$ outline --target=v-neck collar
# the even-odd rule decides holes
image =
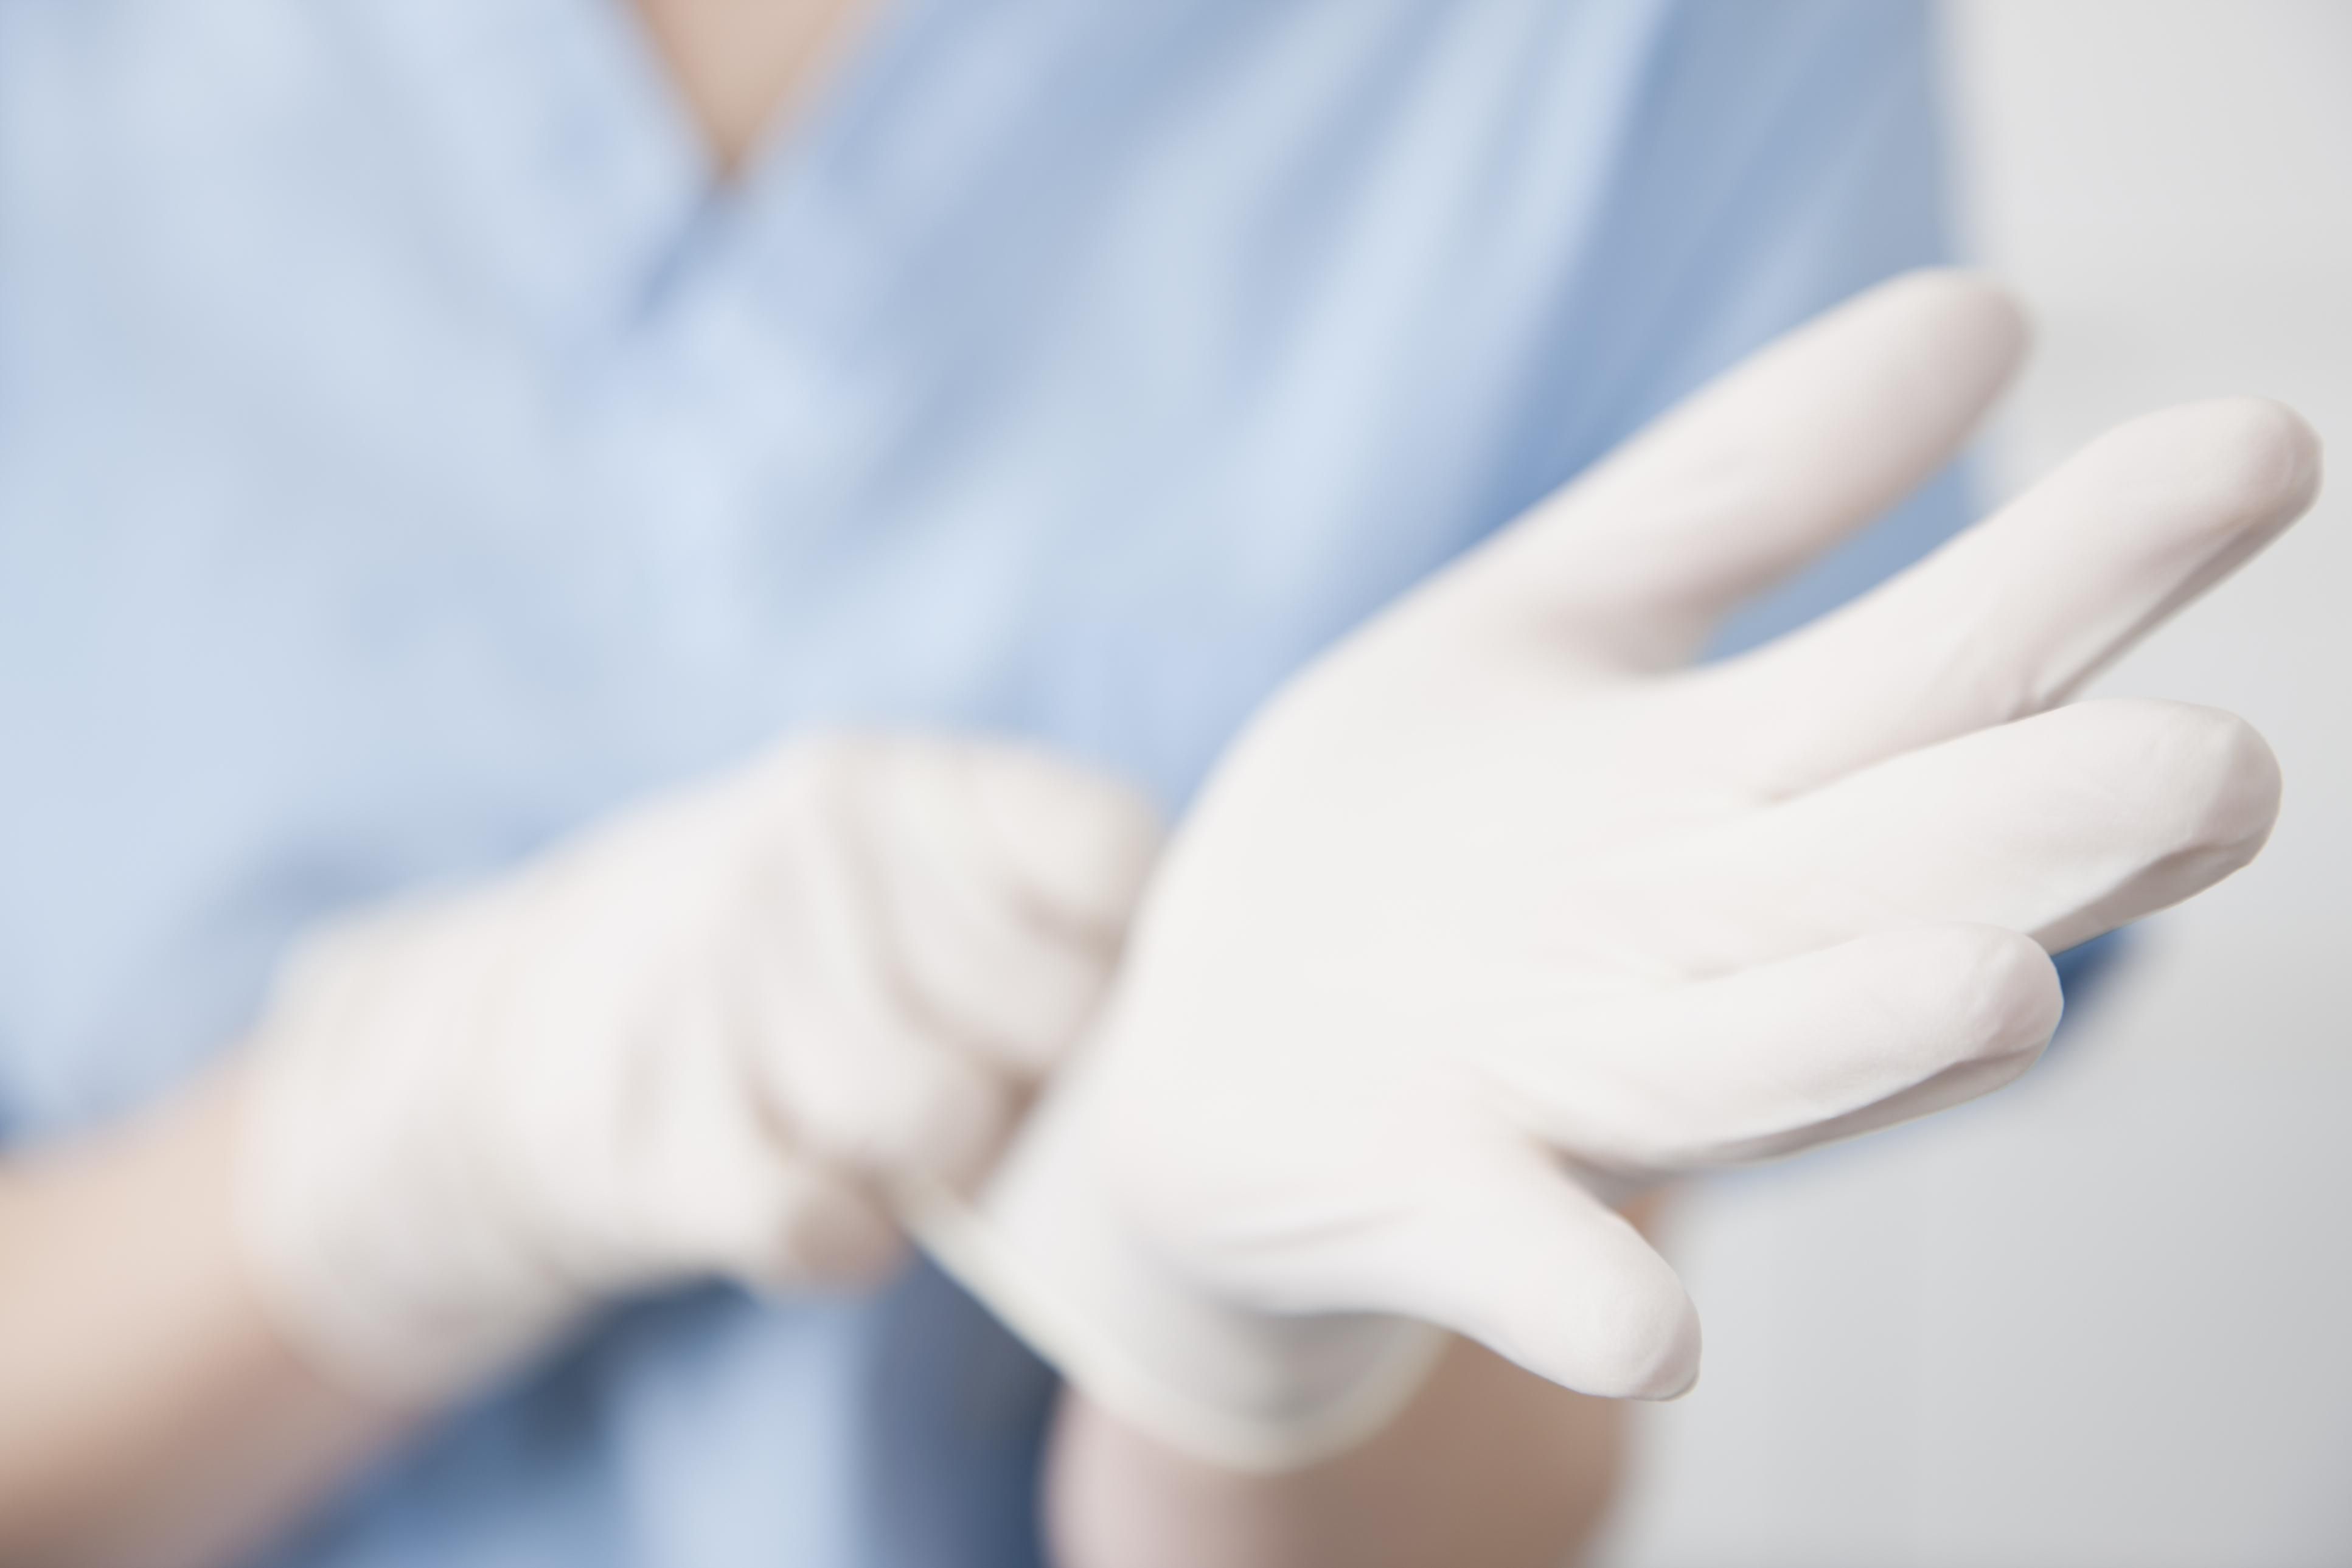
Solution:
[[[726,180],[626,0],[346,0],[346,8],[434,166],[429,178],[528,320],[563,340],[620,331],[659,309],[672,288],[709,269],[757,275],[771,298],[814,290],[822,314],[835,316],[873,283],[873,255],[832,255],[845,239],[906,240],[874,221],[892,202],[890,190],[857,189],[866,174],[899,186],[919,150],[934,107],[908,103],[910,75],[929,92],[970,28],[994,26],[1007,7],[919,0],[876,0],[798,110],[759,141],[738,175]],[[966,125],[960,155],[981,155]],[[913,111],[871,113],[879,99]]]
[[[801,110],[762,141],[734,182],[726,183],[627,0],[342,0],[368,57],[381,70],[431,166],[425,176],[469,249],[478,247],[511,311],[557,349],[593,349],[682,303],[790,328],[805,344],[872,345],[876,322],[969,224],[989,222],[1003,162],[1050,131],[1051,106],[1087,37],[1114,20],[1121,5],[1098,0],[876,0]]]

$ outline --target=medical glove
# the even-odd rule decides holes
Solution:
[[[1699,1324],[1681,1283],[1615,1207],[1662,1177],[1782,1155],[1957,1103],[2015,1079],[2048,1040],[2061,997],[2047,955],[2197,893],[2252,858],[2273,821],[2279,776],[2260,737],[2229,715],[2154,700],[2062,703],[2089,675],[2274,537],[2315,494],[2316,444],[2291,413],[2252,399],[2174,409],[2114,431],[1990,520],[1859,601],[1750,654],[1694,668],[1688,663],[1725,611],[1881,512],[1948,459],[2013,369],[2024,335],[2015,308],[1986,281],[1945,272],[1887,284],[1769,348],[1307,668],[1265,707],[1221,762],[1148,893],[1115,998],[975,1201],[929,1183],[908,1197],[925,1241],[1105,1407],[1213,1462],[1252,1469],[1297,1466],[1360,1440],[1409,1398],[1444,1330],[1465,1334],[1564,1386],[1602,1396],[1675,1396],[1697,1376]]]
[[[1126,788],[1030,751],[1001,745],[908,737],[840,736],[798,741],[730,776],[632,810],[496,881],[351,919],[304,944],[284,968],[245,1065],[236,1188],[238,1230],[260,1301],[291,1343],[339,1382],[404,1403],[438,1400],[509,1364],[607,1297],[703,1275],[727,1275],[771,1291],[869,1281],[902,1247],[882,1192],[908,1175],[956,1180],[980,1169],[1097,1003],[1157,840],[1153,812]]]

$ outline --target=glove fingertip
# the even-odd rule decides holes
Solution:
[[[1163,832],[1160,814],[1144,794],[1120,780],[1022,749],[994,748],[976,753],[970,777],[977,810],[997,848],[1025,894],[1062,918],[1113,933],[1122,928],[1157,856]]]
[[[1597,1396],[1659,1401],[1679,1398],[1696,1383],[1701,1358],[1702,1338],[1697,1312],[1670,1268],[1653,1254],[1615,1289],[1594,1290],[1580,1305],[1571,1342],[1575,1365],[1570,1385]]]

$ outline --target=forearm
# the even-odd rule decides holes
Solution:
[[[331,1387],[308,1371],[276,1337],[248,1292],[232,1241],[228,1192],[234,1105],[226,1086],[218,1083],[100,1138],[0,1166],[0,1561],[152,1565],[222,1562],[289,1521],[398,1433],[398,1418]]]
[[[1209,1562],[1234,1568],[1555,1568],[1572,1561],[1598,1526],[1613,1490],[1622,1451],[1622,1404],[1573,1395],[1466,1341],[1455,1340],[1412,1405],[1376,1437],[1330,1461],[1279,1476],[1255,1476],[1208,1467],[1129,1427],[1074,1393],[1064,1400],[1046,1481],[1048,1527],[1061,1568],[1184,1568]]]

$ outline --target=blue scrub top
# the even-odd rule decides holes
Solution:
[[[1129,770],[1179,805],[1245,711],[1301,660],[1760,340],[1869,282],[1946,251],[1927,19],[1917,4],[1514,0],[904,0],[886,7],[814,109],[724,191],[617,0],[0,0],[0,1141],[63,1136],[168,1092],[240,1037],[275,957],[305,924],[423,881],[495,869],[629,798],[827,718],[945,723],[1020,732]],[[919,1269],[877,1298],[772,1306],[712,1288],[635,1305],[383,1468],[281,1550],[287,1564],[972,1565],[1035,1562],[1034,1458],[1052,1390],[1045,1371],[934,1273]],[[1748,618],[1739,638],[1839,598],[1948,531],[1960,514],[1949,482]]]

